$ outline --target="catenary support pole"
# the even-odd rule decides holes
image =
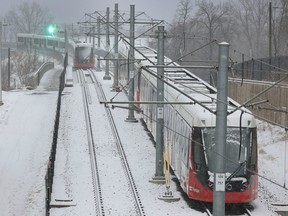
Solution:
[[[161,104],[157,104],[157,113],[156,118],[157,116],[156,129],[156,171],[155,175],[156,177],[160,177],[164,176],[163,171],[163,161],[164,139],[164,105],[160,103]],[[158,37],[157,58],[157,65],[164,65],[164,39],[165,33],[164,26],[158,26],[158,31],[156,31],[157,37]],[[157,67],[157,76],[161,78],[157,80],[157,101],[162,102],[164,101],[164,82],[161,80],[164,79],[164,68],[159,67],[158,69]]]
[[[134,51],[135,37],[135,5],[130,5],[130,42],[129,57],[128,57],[130,62],[128,62],[130,71],[129,72],[129,101],[134,101],[134,77],[135,73],[134,60],[134,55],[135,49]],[[126,120],[126,121],[131,122],[139,122],[135,119],[134,114],[134,108],[133,104],[129,104],[129,109],[128,116]]]
[[[229,48],[229,44],[225,42],[219,43],[219,67],[217,84],[217,97],[216,120],[216,143],[213,163],[215,164],[214,171],[214,182],[213,205],[213,216],[224,216],[225,214],[225,156],[226,141],[227,127],[227,107],[227,103],[228,75],[228,70]]]
[[[118,3],[115,3],[115,10],[114,19],[115,25],[114,46],[114,59],[115,57],[114,66],[114,77],[112,89],[117,91],[117,89],[119,89],[118,83],[119,75],[119,71],[118,50]]]
[[[109,53],[110,45],[109,27],[109,7],[107,7],[106,14],[106,52]],[[106,63],[105,70],[105,74],[103,78],[105,80],[111,80],[111,78],[109,74],[109,60],[106,60],[105,63]],[[107,58],[109,54],[107,55],[106,53],[106,58]]]
[[[100,52],[100,46],[101,40],[100,36],[101,32],[100,20],[100,16],[98,16],[97,19],[97,28],[98,40],[97,49],[98,47],[98,52]],[[101,71],[100,64],[100,60],[98,60],[97,63],[97,69],[96,69],[97,71]],[[98,59],[100,59],[100,55],[98,55]]]
[[[0,105],[3,105],[2,96],[2,55],[1,57],[2,49],[2,21],[0,21]]]
[[[272,67],[271,69],[272,57],[272,3],[270,0],[269,5],[269,81],[271,81],[272,77],[271,71]]]
[[[93,57],[95,60],[95,26],[94,23],[92,29],[93,27],[92,36],[93,52]]]

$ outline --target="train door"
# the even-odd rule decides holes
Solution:
[[[182,179],[181,183],[183,183],[182,187],[186,189],[187,192],[189,181],[189,161],[190,143],[190,135],[191,130],[187,124],[183,121],[181,126],[182,136],[180,141],[181,143],[181,168],[180,172],[181,178]]]

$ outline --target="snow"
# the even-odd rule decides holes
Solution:
[[[26,215],[31,216],[45,215],[45,177],[53,134],[57,96],[56,84],[51,85],[59,75],[61,68],[57,66],[56,70],[52,70],[45,74],[39,87],[34,90],[20,89],[2,93],[4,105],[0,106],[0,215]],[[67,200],[72,200],[71,207],[51,208],[50,216],[71,215],[95,215],[95,209],[93,187],[91,177],[89,153],[87,142],[87,135],[85,127],[81,87],[74,79],[73,87],[66,87],[62,95],[61,116],[58,141],[52,199]],[[155,170],[155,149],[141,122],[131,123],[124,121],[128,116],[128,111],[124,109],[114,109],[112,111],[128,160],[145,212],[147,216],[168,215],[206,215],[203,213],[192,209],[184,199],[175,182],[171,180],[171,190],[182,200],[172,203],[167,203],[157,199],[165,190],[165,186],[148,182],[153,177]],[[259,167],[259,174],[279,184],[273,184],[265,179],[259,177],[259,198],[251,204],[254,206],[253,215],[275,215],[276,206],[272,206],[272,203],[287,203],[287,192],[282,188],[285,178],[287,186],[287,175],[284,179],[284,159],[287,155],[285,149],[287,134],[283,129],[258,121]],[[99,129],[95,134],[95,140],[102,144],[98,146],[99,162],[100,171],[106,171],[107,175],[101,176],[101,181],[105,182],[103,189],[106,194],[103,201],[111,209],[105,215],[133,215],[121,200],[126,200],[125,195],[115,182],[115,179],[121,180],[114,170],[120,166],[117,156],[117,149],[108,145],[114,139],[109,133],[109,125],[103,120],[105,115],[104,105],[99,104],[94,93],[91,98],[91,105],[97,111],[92,113],[94,121],[91,123]],[[104,72],[97,72],[97,76],[102,84],[108,100],[115,96],[116,92],[111,92],[112,80],[103,80]],[[115,100],[127,100],[125,93],[119,93]],[[135,118],[140,120],[140,115],[135,112]],[[285,172],[287,173],[287,164]]]

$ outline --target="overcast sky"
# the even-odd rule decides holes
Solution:
[[[115,0],[66,0],[68,1],[60,0],[34,0],[34,1],[39,3],[42,7],[47,7],[53,17],[55,22],[66,23],[76,23],[82,18],[85,13],[91,13],[95,11],[105,11],[107,7],[110,7],[110,11],[114,11],[115,3],[118,3],[119,7],[119,11],[130,11],[130,5],[135,5],[136,12],[144,12],[151,17],[157,19],[163,19],[170,23],[174,17],[179,0]],[[7,13],[12,7],[12,6],[16,6],[23,2],[33,2],[33,0],[10,0],[6,1],[1,1],[0,13],[0,17]]]

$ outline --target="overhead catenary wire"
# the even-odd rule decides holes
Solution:
[[[244,107],[250,102],[259,97],[261,96],[259,95],[261,95],[268,91],[272,88],[277,84],[283,81],[284,79],[282,81],[282,79],[279,81],[271,87],[267,89],[263,90],[266,92],[263,92],[263,91],[259,93],[259,94],[255,96],[251,99],[247,101],[242,105],[235,110],[232,112],[234,112],[242,107]],[[277,184],[275,185],[282,186],[280,185],[279,184],[268,179],[263,176],[260,176],[259,174],[257,175],[271,182]],[[126,41],[129,45],[131,44]],[[154,64],[154,63],[150,61],[150,62]],[[283,70],[286,72],[288,71]],[[287,189],[286,187],[283,188]],[[144,56],[143,53],[142,55]],[[147,60],[149,60],[148,58]]]
[[[216,154],[220,156],[226,160],[227,161],[234,164],[234,165],[238,165],[240,164],[236,162],[223,155],[219,154],[219,153],[212,150],[210,149],[212,148],[207,149],[203,144],[186,136],[181,133],[178,132],[173,129],[170,128],[164,124],[163,127],[164,127],[168,130],[175,133],[175,134],[180,136],[184,138],[194,142],[194,144],[198,145],[204,148],[204,152],[210,151],[214,154]],[[246,168],[246,170],[255,175],[256,175],[261,178],[264,179],[269,182],[277,186],[286,190],[288,190],[288,189],[285,184],[284,186],[277,182],[272,180],[267,177],[256,172],[248,168]],[[142,115],[149,118],[152,122],[156,122],[158,120],[151,118],[151,116],[145,115],[143,112]],[[183,120],[187,123],[187,121]]]
[[[248,171],[273,184],[286,190],[288,189],[285,184],[284,186],[283,186],[275,181],[272,180],[264,176],[257,173],[252,170],[247,168],[247,172]],[[257,115],[247,111],[243,111],[243,112],[251,115],[256,117],[261,120],[263,120],[269,123],[271,123],[277,126],[283,127],[282,125],[276,124],[275,123],[261,117]],[[170,128],[168,128],[164,123],[164,127],[173,132],[186,139],[187,139],[191,140],[190,138]],[[214,150],[209,149],[212,153],[217,154],[222,157],[227,161],[234,163],[236,165],[238,165],[239,164],[235,162],[230,160],[230,159],[223,155],[219,155],[219,153],[212,151]],[[198,142],[194,140],[192,140],[196,144],[201,146],[204,150],[205,146],[203,144]],[[151,118],[151,117],[146,115],[143,113],[141,113],[145,116]],[[150,120],[156,122],[155,118]],[[284,128],[287,129],[288,129],[288,128]],[[117,94],[119,94],[118,92]],[[207,151],[206,149],[205,151]]]

